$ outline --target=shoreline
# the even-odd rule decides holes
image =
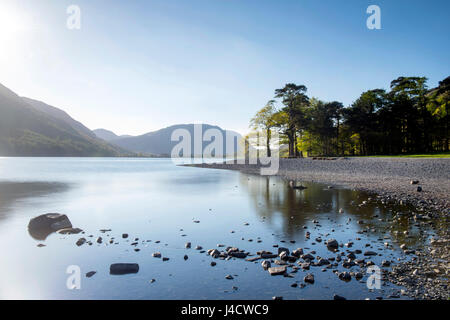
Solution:
[[[404,287],[405,291],[403,294],[415,299],[450,299],[449,283],[450,267],[450,236],[448,224],[450,215],[450,159],[382,158],[334,158],[337,160],[316,160],[304,159],[280,159],[280,168],[276,176],[299,183],[304,182],[313,182],[327,184],[331,187],[343,187],[374,194],[377,202],[384,204],[393,202],[405,206],[408,212],[408,206],[414,206],[416,212],[410,211],[407,215],[407,219],[421,230],[419,237],[424,241],[424,247],[416,250],[403,249],[406,255],[412,254],[412,258],[408,261],[397,262],[390,271],[383,273],[383,278],[391,283]],[[260,165],[218,163],[210,164],[201,164],[187,164],[182,166],[201,168],[234,170],[247,174],[260,175]],[[430,226],[436,235],[431,239],[425,230]],[[419,182],[412,185],[412,181]],[[423,189],[418,192],[418,187]]]

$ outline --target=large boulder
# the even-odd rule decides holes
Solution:
[[[28,225],[28,230],[30,234],[34,239],[39,240],[45,240],[50,233],[56,232],[63,229],[72,228],[72,225],[69,219],[66,215],[57,213],[48,213],[36,217],[31,219]]]
[[[135,263],[116,263],[110,265],[110,274],[113,275],[122,275],[127,274],[138,273],[139,269],[139,265]]]

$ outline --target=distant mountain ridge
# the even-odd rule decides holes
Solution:
[[[178,129],[184,129],[188,131],[191,137],[191,146],[192,154],[194,154],[194,128],[195,124],[178,124],[152,132],[137,136],[117,136],[114,132],[103,129],[98,129],[94,130],[98,137],[102,138],[111,143],[120,147],[137,153],[141,153],[166,156],[170,155],[173,149],[179,142],[171,140],[172,133]],[[217,150],[216,156],[234,154],[240,149],[239,142],[242,138],[240,134],[236,132],[228,130],[225,130],[217,126],[206,124],[200,124],[203,133],[210,129],[217,129],[221,134],[223,138],[223,142],[221,150]],[[234,148],[231,150],[226,150],[227,140],[226,142],[227,133],[231,136],[236,137],[234,143]],[[212,142],[210,141],[202,141],[202,150]]]
[[[110,144],[103,140],[97,138],[95,134],[79,122],[70,117],[66,112],[36,100],[20,97],[11,90],[0,84],[0,156],[95,156],[106,157],[131,155],[135,154]]]

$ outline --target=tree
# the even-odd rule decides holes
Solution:
[[[261,129],[265,131],[266,138],[266,142],[267,156],[271,158],[271,147],[270,149],[271,131],[273,127],[275,127],[276,123],[274,119],[274,115],[276,111],[274,106],[275,100],[270,100],[263,108],[258,111],[254,117],[250,120],[250,126],[255,130]]]
[[[298,156],[298,150],[296,146],[296,135],[297,131],[302,129],[300,126],[304,117],[302,113],[302,108],[308,103],[309,99],[306,95],[307,88],[303,85],[297,85],[293,83],[287,83],[283,88],[275,90],[275,98],[280,98],[285,107],[281,110],[287,115],[287,127],[284,132],[287,136],[289,141],[289,157],[293,157]]]

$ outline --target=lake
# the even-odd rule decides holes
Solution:
[[[402,239],[404,229],[414,235],[414,228],[400,223],[394,225],[391,221],[392,213],[400,209],[372,203],[358,206],[370,196],[364,193],[336,187],[330,189],[325,185],[303,182],[307,190],[294,190],[283,180],[277,177],[250,176],[238,172],[177,166],[169,159],[83,158],[0,158],[0,247],[3,258],[0,267],[0,298],[5,299],[270,299],[274,296],[282,296],[286,299],[332,299],[335,293],[350,299],[362,299],[388,295],[399,290],[394,286],[383,282],[381,289],[368,290],[366,283],[367,274],[361,280],[341,281],[332,270],[359,271],[358,265],[346,270],[340,265],[329,269],[313,265],[309,271],[300,269],[290,277],[272,276],[261,267],[261,261],[249,262],[242,259],[220,260],[194,249],[198,245],[205,249],[226,249],[216,245],[234,246],[254,254],[260,250],[277,252],[276,244],[290,249],[303,248],[305,253],[316,251],[315,256],[336,257],[336,253],[327,250],[324,240],[335,237],[340,243],[355,242],[352,248],[340,248],[346,255],[348,250],[372,250],[382,255],[362,258],[370,259],[380,266],[382,260],[395,260],[401,256],[398,249],[398,240],[408,241],[411,246],[417,245],[412,238]],[[36,240],[30,234],[27,227],[31,218],[47,213],[66,213],[74,227],[82,228],[86,234],[66,235],[52,233],[44,240]],[[110,266],[114,263],[139,263],[139,273],[124,275],[110,275]],[[80,289],[68,289],[66,283],[71,274],[66,273],[68,266],[78,266],[81,271]],[[303,283],[303,277],[308,273],[314,274],[316,283],[294,287],[290,285]],[[76,241],[83,236],[93,244],[77,246]],[[168,261],[152,257],[153,252],[160,252]],[[97,271],[90,279],[84,275],[90,271]],[[184,248],[187,241],[192,243],[191,249]],[[100,235],[104,241],[100,244],[95,241]],[[121,237],[124,232],[130,235],[126,240]],[[306,231],[311,233],[309,240],[305,237]],[[112,229],[103,234],[100,229]],[[315,241],[320,236],[323,242]],[[233,280],[225,279],[230,274]]]

